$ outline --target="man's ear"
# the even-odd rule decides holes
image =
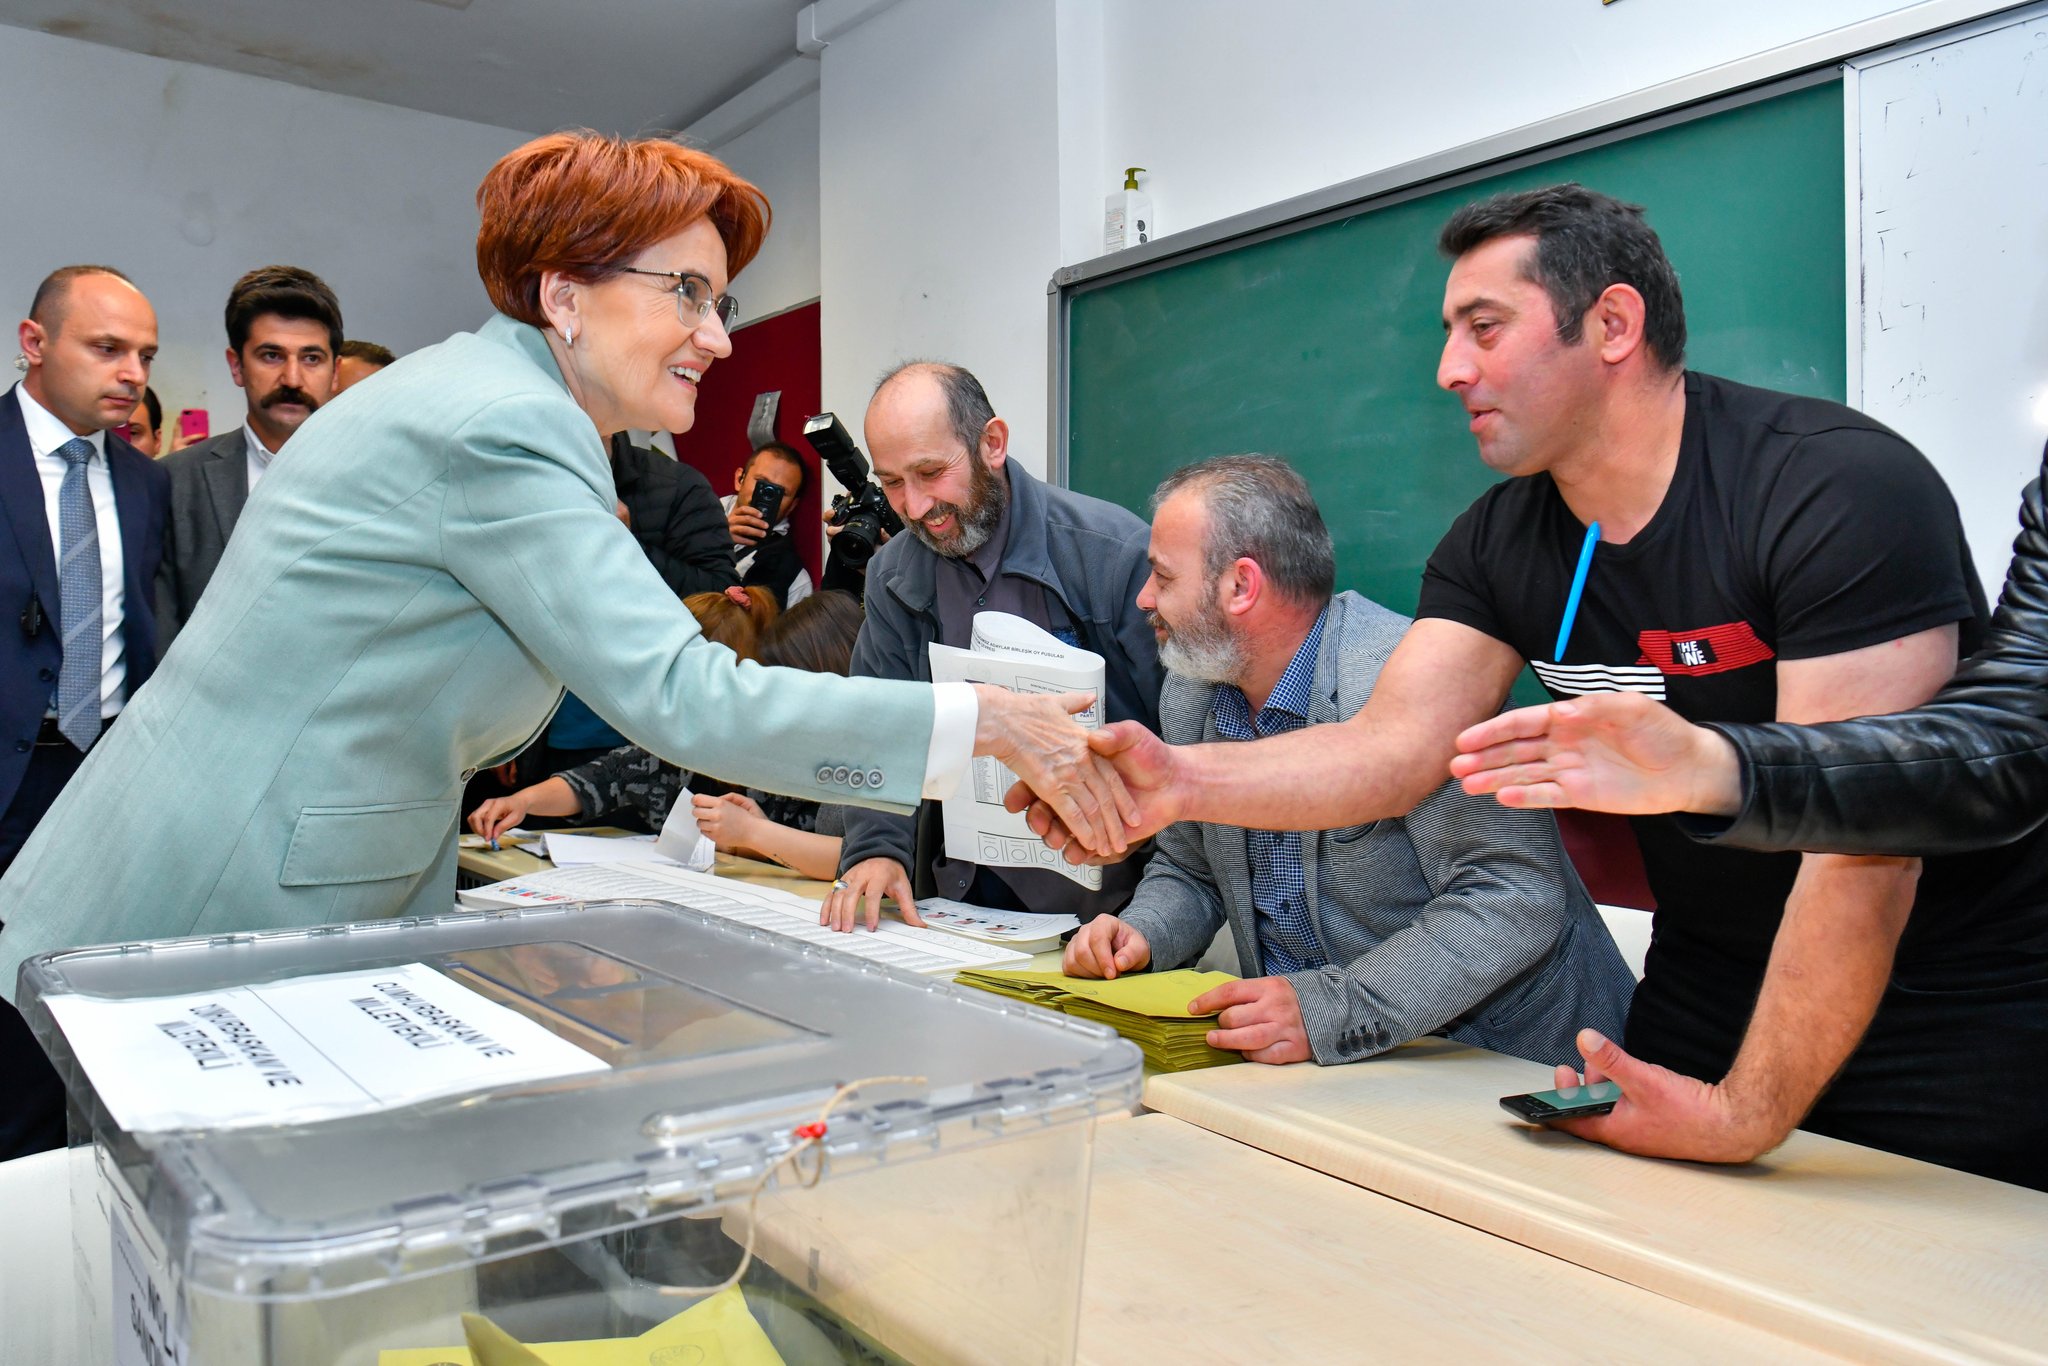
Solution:
[[[1238,557],[1224,572],[1219,581],[1223,608],[1226,613],[1241,616],[1253,610],[1263,598],[1266,584],[1262,567],[1250,557]]]
[[[239,387],[246,387],[239,353],[232,347],[228,347],[225,353],[227,365],[233,382]]]
[[[999,417],[994,417],[984,426],[978,456],[991,470],[999,469],[1006,460],[1009,431],[1006,422]]]
[[[1624,361],[1644,345],[1646,316],[1646,306],[1641,295],[1634,287],[1623,282],[1606,287],[1586,315],[1586,325],[1603,361],[1612,364]]]
[[[18,327],[18,340],[21,353],[32,364],[40,364],[43,359],[43,353],[50,339],[44,326],[32,319],[24,319]]]

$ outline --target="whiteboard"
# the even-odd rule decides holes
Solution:
[[[1928,455],[1954,491],[1986,591],[1995,597],[2011,555],[2020,492],[2039,470],[2048,429],[2048,5],[2037,5],[1852,61],[1845,74],[1850,247],[1850,403],[1898,431]]]

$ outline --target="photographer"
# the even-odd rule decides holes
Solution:
[[[878,386],[865,416],[865,432],[880,489],[907,529],[876,552],[867,569],[867,616],[854,652],[853,675],[929,681],[931,642],[966,647],[977,611],[1005,611],[1033,622],[1069,644],[1104,657],[1106,718],[1155,724],[1162,677],[1154,631],[1135,601],[1148,575],[1148,525],[1124,508],[1040,482],[1008,457],[1008,428],[973,375],[958,366],[916,361],[893,370]],[[1091,892],[1051,869],[985,868],[945,857],[936,803],[924,802],[915,818],[849,810],[840,885],[826,901],[824,921],[844,931],[861,918],[876,925],[883,897],[894,898],[910,923],[919,924],[912,895],[937,895],[992,908],[1091,916],[1123,906],[1144,870],[1142,854],[1103,869],[1103,889]]]
[[[807,466],[792,448],[772,441],[757,448],[735,476],[735,493],[721,500],[732,544],[732,553],[743,586],[766,588],[783,608],[791,607],[811,594],[814,586],[793,539],[789,519],[808,476]]]

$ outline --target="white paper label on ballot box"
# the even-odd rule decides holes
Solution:
[[[495,1086],[605,1070],[605,1063],[526,1018],[419,963],[176,996],[116,1001],[55,994],[46,1000],[112,1117],[130,1132],[192,1127],[227,1127],[322,1120],[402,1106],[425,1099]]]

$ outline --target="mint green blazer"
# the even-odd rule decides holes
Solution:
[[[539,330],[499,315],[480,329],[418,352],[344,393],[306,423],[252,495],[208,590],[158,669],[87,758],[0,884],[0,984],[11,987],[23,958],[58,947],[449,911],[453,903],[458,796],[469,773],[516,753],[546,724],[566,685],[633,741],[691,770],[768,791],[907,812],[919,802],[934,708],[928,686],[761,668],[706,640],[620,522],[604,443],[570,395]]]

